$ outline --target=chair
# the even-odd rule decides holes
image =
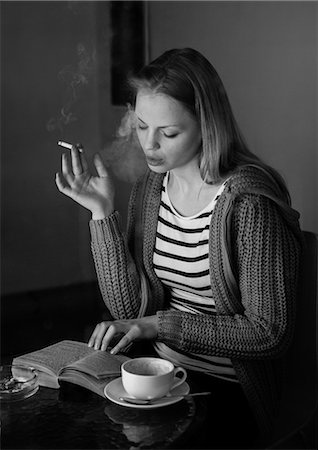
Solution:
[[[301,266],[299,293],[297,303],[297,317],[294,341],[286,356],[287,370],[282,399],[280,413],[275,428],[274,439],[268,449],[317,449],[317,368],[318,364],[317,353],[317,296],[318,290],[317,286],[318,248],[318,235],[311,232],[303,232],[305,243]]]

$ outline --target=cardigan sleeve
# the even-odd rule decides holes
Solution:
[[[170,310],[158,312],[159,330],[158,340],[187,352],[242,359],[259,359],[279,357],[287,348],[292,337],[295,315],[295,301],[297,289],[297,278],[299,266],[300,244],[296,236],[280,213],[274,202],[261,195],[242,195],[234,207],[231,230],[234,263],[240,298],[236,299],[240,306],[230,310],[230,301],[226,298],[215,298],[216,304],[221,301],[228,304],[227,311],[214,315],[199,314],[195,315],[183,312]],[[222,279],[222,264],[215,258],[216,271],[219,271],[219,277],[215,279],[212,288],[213,296],[224,295],[220,288],[223,284]]]
[[[140,306],[140,282],[137,269],[129,248],[127,236],[122,232],[119,213],[115,210],[111,215],[101,220],[91,220],[89,223],[91,235],[91,248],[101,295],[109,311],[114,319],[129,319],[137,317]],[[132,191],[129,204],[128,215],[128,234],[133,236],[134,210],[137,189],[135,185]]]

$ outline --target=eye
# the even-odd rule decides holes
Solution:
[[[138,124],[138,129],[142,130],[146,130],[148,127],[147,126]]]
[[[179,133],[169,134],[163,133],[165,137],[170,138],[175,138],[178,134]]]

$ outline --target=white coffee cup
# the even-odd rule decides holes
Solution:
[[[126,392],[131,396],[138,399],[153,399],[160,398],[168,394],[169,391],[180,385],[186,380],[187,374],[184,368],[180,367],[175,367],[170,361],[154,357],[142,357],[129,360],[123,363],[121,367],[122,381],[123,386]],[[176,375],[181,373],[182,375],[180,378]]]

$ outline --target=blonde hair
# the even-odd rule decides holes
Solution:
[[[199,161],[201,177],[205,182],[214,184],[220,182],[223,178],[236,169],[247,164],[257,165],[267,170],[274,177],[286,199],[290,202],[288,191],[282,178],[275,170],[268,166],[249,150],[235,119],[227,94],[221,79],[212,64],[199,52],[190,48],[168,50],[149,64],[145,66],[137,73],[129,75],[128,82],[133,94],[132,102],[134,106],[138,90],[148,88],[158,93],[163,93],[181,102],[196,119],[201,126],[202,144]]]

